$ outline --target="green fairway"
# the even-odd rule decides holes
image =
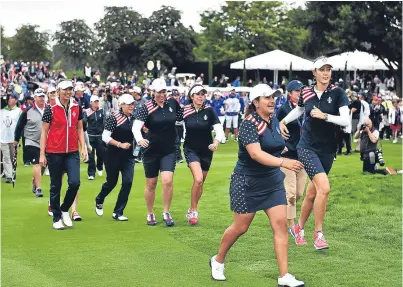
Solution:
[[[47,214],[47,201],[49,197],[49,177],[45,176],[42,186],[45,198],[35,198],[31,191],[31,168],[22,166],[20,159],[16,187],[1,183],[2,263],[2,286],[157,286],[277,286],[277,267],[273,247],[272,233],[264,213],[258,213],[248,232],[236,243],[229,253],[226,263],[227,282],[215,282],[211,280],[208,262],[211,256],[216,254],[222,234],[232,221],[232,213],[229,209],[229,179],[237,159],[237,145],[233,142],[221,146],[215,155],[199,207],[199,226],[189,227],[185,215],[190,203],[191,174],[185,163],[178,164],[174,179],[174,197],[171,210],[176,226],[168,229],[161,221],[161,185],[157,186],[157,199],[155,209],[159,224],[154,227],[146,226],[146,211],[143,193],[145,182],[142,164],[136,164],[134,181],[125,215],[129,218],[129,222],[116,222],[111,217],[120,183],[105,201],[103,218],[98,217],[94,212],[95,198],[104,180],[99,177],[92,181],[87,180],[86,165],[81,164],[81,183],[78,210],[84,221],[75,223],[72,229],[57,231],[52,229],[52,220]],[[402,176],[363,175],[359,154],[337,157],[330,176],[331,190],[324,230],[331,249],[324,252],[315,251],[312,243],[313,231],[313,216],[309,220],[305,229],[309,245],[298,247],[290,238],[289,259],[289,271],[311,287],[356,286],[393,287],[402,285]],[[390,142],[383,142],[385,165],[401,169],[402,155],[401,144],[395,146]],[[62,194],[68,186],[64,183]]]

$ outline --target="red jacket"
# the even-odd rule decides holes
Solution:
[[[46,146],[46,153],[68,153],[78,151],[78,147],[79,139],[78,135],[79,107],[78,103],[72,98],[70,100],[69,107],[67,116],[63,106],[60,102],[58,98],[54,99],[56,100],[49,103],[52,111],[52,119],[50,125]]]

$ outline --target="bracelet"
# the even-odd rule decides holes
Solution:
[[[281,168],[284,162],[284,158],[281,158],[280,166]]]
[[[120,146],[121,142],[118,142],[117,147],[118,149]]]

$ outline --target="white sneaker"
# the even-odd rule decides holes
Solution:
[[[49,170],[50,169],[46,168],[45,173],[46,176],[49,176],[50,175]]]
[[[225,281],[226,279],[226,278],[224,274],[224,264],[219,263],[215,260],[216,258],[216,256],[214,256],[210,259],[209,264],[211,268],[211,273],[212,279],[219,281]]]
[[[95,211],[98,216],[102,216],[103,214],[103,204],[96,204]]]
[[[390,139],[389,138],[385,138],[385,141],[389,141]]]
[[[88,180],[94,180],[94,176],[88,176]]]
[[[127,217],[123,215],[117,216],[116,213],[113,213],[112,218],[118,221],[128,221],[128,218]]]
[[[68,227],[72,227],[73,225],[71,219],[69,215],[69,212],[62,212],[62,218],[63,224],[67,226]]]
[[[59,230],[63,230],[64,228],[64,224],[63,226],[62,220],[60,220],[58,221],[53,223],[53,228]]]
[[[97,172],[99,176],[102,176],[103,175],[103,171],[102,170],[98,170]]]
[[[304,286],[304,282],[298,280],[294,278],[296,277],[288,273],[286,274],[280,278],[279,276],[278,281],[278,286],[281,287],[295,287]]]
[[[398,143],[398,139],[396,137],[393,141],[393,145],[394,144]]]

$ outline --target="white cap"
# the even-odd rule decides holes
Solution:
[[[34,96],[45,97],[46,95],[43,89],[41,88],[39,88],[34,91]]]
[[[63,81],[61,81],[58,85],[58,89],[60,89],[64,90],[68,88],[73,88],[73,85],[71,81],[67,80]]]
[[[391,100],[393,98],[389,95],[388,95],[384,98],[387,100]]]
[[[136,93],[140,94],[141,92],[141,88],[137,86],[134,86],[133,88],[128,91],[131,93]]]
[[[120,106],[122,104],[131,104],[135,101],[132,95],[128,94],[124,94],[120,96],[118,101],[119,101]]]
[[[85,91],[85,88],[83,84],[81,83],[77,83],[74,89],[74,91]]]
[[[315,69],[319,69],[326,65],[330,65],[328,66],[333,67],[330,63],[327,57],[320,57],[314,61],[313,66],[314,71]]]
[[[47,90],[48,94],[49,93],[56,91],[55,87],[52,85],[50,85]]]
[[[192,87],[189,92],[191,94],[189,95],[197,94],[201,91],[204,91],[205,94],[207,94],[207,90],[202,86],[200,85],[196,85]]]
[[[90,98],[90,102],[92,102],[99,101],[99,97],[96,95],[92,95]]]
[[[165,81],[162,79],[158,78],[153,81],[151,86],[153,90],[157,91],[155,92],[161,92],[159,91],[165,90],[167,89]]]
[[[251,91],[249,95],[250,102],[257,98],[261,96],[266,97],[271,96],[276,97],[281,96],[283,92],[282,89],[278,89],[276,90],[271,88],[269,85],[265,84],[259,84],[255,86],[254,86]]]

